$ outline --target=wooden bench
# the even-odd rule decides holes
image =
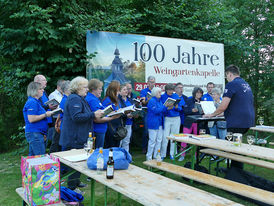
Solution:
[[[16,193],[23,199],[23,206],[28,205],[29,205],[27,201],[24,196],[24,191],[22,187],[16,189]],[[65,204],[61,202],[61,203],[52,204],[49,206],[65,206]]]
[[[269,145],[274,145],[274,142],[269,142]]]
[[[164,162],[162,162],[160,166],[157,166],[157,164],[155,160],[152,160],[148,161],[142,162],[149,167],[157,168],[158,169],[164,171],[180,176],[194,180],[199,182],[231,192],[250,198],[273,205],[274,203],[274,193],[253,187],[232,181],[222,178],[208,174],[197,171],[176,165]]]
[[[203,153],[207,154],[214,155],[226,158],[240,162],[246,163],[249,164],[266,168],[270,169],[274,169],[274,163],[268,161],[260,160],[245,156],[222,151],[213,149],[201,149],[200,152]]]

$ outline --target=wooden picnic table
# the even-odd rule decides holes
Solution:
[[[237,146],[233,145],[233,142],[225,141],[227,140],[213,139],[198,140],[196,139],[190,138],[191,134],[184,134],[188,136],[184,137],[181,137],[169,136],[168,139],[173,140],[177,142],[183,142],[188,143],[193,145],[216,149],[228,152],[254,157],[272,161],[274,161],[274,149],[259,146],[253,145],[249,145],[244,143],[243,142],[241,146]]]
[[[176,206],[187,205],[185,206],[196,205],[202,206],[205,205],[241,205],[234,202],[210,193],[200,190],[154,173],[131,164],[127,170],[115,170],[114,179],[110,180],[106,178],[105,172],[99,174],[95,171],[88,169],[86,161],[72,162],[65,159],[66,156],[75,155],[83,153],[83,150],[71,150],[69,151],[53,153],[54,156],[59,157],[62,163],[91,178],[91,192],[92,200],[91,205],[95,205],[94,199],[95,181],[97,181],[106,186],[144,205],[154,206],[169,205]]]
[[[255,127],[251,127],[250,130],[258,131],[261,132],[265,132],[274,133],[274,126],[267,126],[261,125],[263,126],[258,125]]]

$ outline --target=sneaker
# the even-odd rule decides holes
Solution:
[[[83,188],[87,187],[87,184],[85,184],[81,182],[81,184],[80,182],[78,186],[79,188]]]
[[[184,156],[181,156],[178,160],[179,162],[180,160],[180,162],[184,160]]]
[[[78,188],[74,189],[73,191],[82,195],[86,194],[84,193],[86,192],[82,191]]]
[[[174,160],[174,156],[170,155],[170,159],[173,160]]]
[[[89,182],[93,179],[89,177],[88,176],[86,180]]]

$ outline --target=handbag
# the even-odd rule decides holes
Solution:
[[[121,119],[121,125],[119,126],[115,129],[114,129],[112,124],[111,123],[110,121],[109,124],[113,132],[113,136],[116,141],[120,141],[126,137],[128,132],[126,128],[123,126],[123,122]]]

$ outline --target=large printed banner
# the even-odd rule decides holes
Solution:
[[[97,78],[104,82],[104,89],[106,89],[109,83],[113,80],[117,80],[122,83],[131,82],[137,92],[146,87],[147,77],[153,75],[156,79],[157,86],[163,87],[168,83],[176,83],[181,82],[184,86],[184,94],[190,97],[194,87],[199,86],[206,92],[206,83],[212,82],[222,89],[224,88],[224,49],[223,44],[199,41],[139,35],[114,33],[108,32],[95,32],[87,31],[87,50],[89,55],[94,56],[89,59],[87,67],[87,75],[88,79],[93,78]]]

